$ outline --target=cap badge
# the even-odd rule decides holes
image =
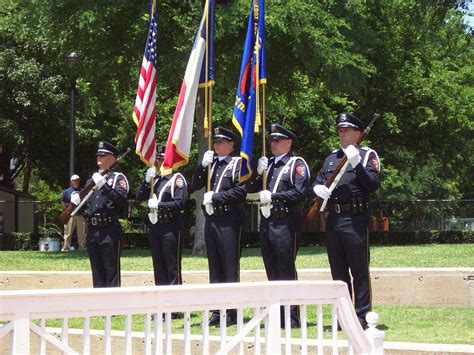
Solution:
[[[340,121],[344,122],[344,120],[345,122],[347,118],[346,114],[341,114],[340,119]]]
[[[104,148],[104,144],[103,141],[100,141],[98,145],[99,149],[103,149]]]

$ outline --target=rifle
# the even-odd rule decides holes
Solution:
[[[347,167],[348,163],[346,154],[340,160],[331,176],[327,179],[324,185],[332,192],[337,185],[340,179],[344,173]],[[313,204],[310,208],[305,218],[310,222],[314,221],[318,218],[320,213],[324,211],[327,201],[317,196],[315,199]],[[375,122],[381,115],[375,112],[371,121],[362,133],[358,140],[356,144],[359,145],[366,137],[370,132]]]
[[[63,211],[58,217],[61,222],[65,224],[69,221],[70,217],[72,217],[77,214],[77,213],[82,207],[89,198],[90,198],[97,188],[93,180],[84,187],[79,193],[81,200],[80,204],[76,205],[72,203],[67,207]],[[116,159],[115,163],[110,166],[109,168],[102,171],[99,173],[103,176],[107,175],[131,150],[129,147],[126,152]]]

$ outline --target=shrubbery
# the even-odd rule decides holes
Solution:
[[[370,232],[370,245],[402,245],[425,244],[437,244],[474,243],[474,231],[398,231],[394,232]],[[29,233],[6,233],[0,240],[0,250],[38,250],[38,242],[44,235]],[[147,235],[145,232],[125,232],[122,241],[124,249],[145,249],[149,247]],[[316,233],[303,233],[298,241],[299,246],[324,245],[325,243],[324,233],[318,232]],[[258,232],[243,232],[241,240],[241,244],[243,248],[258,247],[259,245]],[[186,234],[183,238],[183,245],[186,249],[192,247],[192,239]]]

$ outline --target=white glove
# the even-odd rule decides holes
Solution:
[[[209,150],[204,153],[203,158],[201,164],[204,168],[208,166],[208,165],[212,163],[214,156],[214,151],[210,150]]]
[[[268,158],[264,156],[263,156],[258,159],[257,173],[260,175],[262,175],[264,170],[266,170],[268,167]]]
[[[157,209],[158,207],[158,200],[156,194],[153,194],[153,197],[148,200],[148,207],[151,209]]]
[[[71,194],[71,196],[70,200],[72,204],[76,205],[76,206],[80,204],[81,200],[80,196],[78,192],[75,192]]]
[[[97,187],[100,188],[106,183],[106,179],[100,174],[96,172],[92,176],[92,178]]]
[[[156,175],[156,169],[152,168],[148,168],[146,173],[145,180],[146,182],[150,184],[152,180]]]
[[[331,195],[331,192],[328,187],[327,187],[324,185],[317,184],[319,185],[315,185],[313,188],[314,193],[319,197],[326,200],[327,198],[328,200]]]
[[[214,213],[214,209],[212,203],[212,197],[214,193],[214,191],[209,191],[204,194],[203,200],[203,204],[208,215],[212,215]]]
[[[359,164],[361,160],[359,152],[357,148],[353,145],[349,145],[344,149],[343,150],[345,154],[347,157],[347,159],[354,169],[358,164]]]
[[[272,205],[264,204],[266,205],[262,205],[261,204],[260,209],[262,213],[262,216],[267,219],[271,215],[271,211]]]
[[[268,190],[263,190],[259,192],[260,202],[263,204],[270,203],[272,201],[271,196],[271,192]]]
[[[203,204],[207,205],[208,204],[212,204],[212,197],[214,193],[214,191],[209,191],[204,194],[203,203]]]

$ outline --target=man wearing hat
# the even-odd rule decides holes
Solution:
[[[137,201],[148,201],[148,207],[150,208],[149,221],[150,222],[148,238],[152,256],[153,264],[155,285],[176,285],[182,283],[181,270],[181,235],[184,227],[182,214],[184,210],[187,194],[187,186],[185,178],[180,173],[176,172],[166,175],[160,175],[156,176],[156,168],[148,168],[145,177],[136,196]],[[165,147],[159,146],[157,153],[157,158],[156,167],[160,167],[164,159]],[[151,182],[154,181],[153,188],[154,193],[150,199]]]
[[[357,143],[365,127],[364,123],[353,115],[344,112],[336,116],[336,125],[341,148],[334,150],[326,159],[316,179],[313,190],[318,197],[328,200],[326,209],[327,215],[325,236],[327,244],[327,250],[333,279],[346,281],[351,297],[353,284],[356,313],[363,328],[367,327],[365,316],[371,309],[371,292],[369,268],[368,230],[369,218],[369,204],[370,194],[378,188],[379,184],[380,163],[377,153],[370,148],[357,146]],[[347,157],[348,165],[337,186],[331,191],[324,184],[331,175],[344,153]]]
[[[86,244],[90,260],[94,287],[120,287],[120,243],[123,232],[118,220],[126,213],[129,184],[124,174],[112,170],[117,161],[118,150],[110,143],[101,140],[98,145],[96,156],[97,164],[99,169],[87,183],[94,182],[96,189],[86,202],[84,215],[88,225]],[[71,201],[78,206],[81,202],[78,192],[71,195]]]
[[[78,244],[78,250],[85,250],[85,223],[84,218],[81,213],[77,213],[69,219],[67,223],[64,227],[64,243],[61,251],[65,251],[72,250],[71,242],[74,231],[76,231],[76,233]],[[79,191],[80,178],[77,174],[73,174],[70,179],[70,187],[66,189],[63,193],[61,197],[61,203],[64,211],[71,203],[71,195],[75,192]]]
[[[204,194],[203,207],[205,211],[205,228],[204,232],[208,261],[210,283],[240,282],[240,247],[241,229],[243,221],[246,192],[244,183],[239,182],[241,158],[230,156],[234,150],[234,145],[238,140],[238,134],[222,127],[216,127],[214,131],[214,151],[210,150],[205,153],[201,163],[196,170],[192,180],[190,192],[196,191],[207,185],[208,172],[211,168],[210,190]],[[236,310],[227,310],[226,321],[227,326],[236,323]],[[209,325],[220,325],[219,311],[214,311],[209,320]]]
[[[257,174],[253,174],[247,185],[248,192],[259,192],[262,217],[260,223],[260,230],[259,235],[262,255],[268,280],[297,280],[297,275],[295,263],[297,250],[297,237],[300,232],[301,218],[300,205],[308,190],[310,183],[309,169],[304,159],[293,155],[291,150],[293,142],[296,138],[295,134],[280,124],[274,123],[271,126],[271,149],[273,156],[269,159],[262,157],[258,160]],[[297,327],[300,325],[297,306],[291,306],[291,327]],[[267,169],[267,183],[264,187],[262,175]],[[284,316],[282,307],[281,326],[284,327]]]

